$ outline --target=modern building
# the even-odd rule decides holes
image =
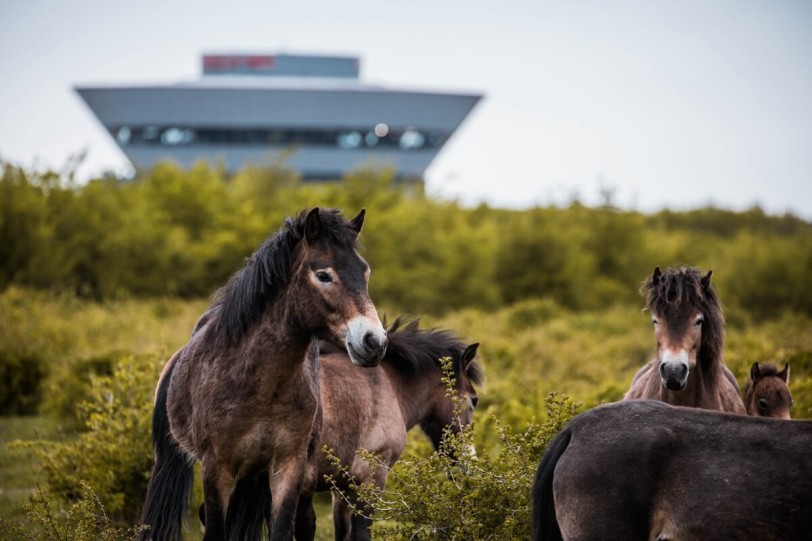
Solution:
[[[199,81],[166,85],[124,86],[80,86],[75,89],[136,168],[149,168],[159,160],[171,159],[186,167],[201,159],[222,164],[232,172],[248,164],[266,165],[284,158],[284,165],[298,171],[304,179],[337,179],[347,172],[365,166],[394,167],[399,178],[422,179],[424,171],[482,96],[478,94],[455,94],[373,86],[359,81],[360,63],[357,57],[287,55],[207,54],[202,57],[203,75]]]

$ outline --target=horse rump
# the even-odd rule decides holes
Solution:
[[[185,512],[190,500],[194,477],[193,462],[180,448],[171,435],[167,410],[167,392],[174,367],[173,358],[157,388],[152,424],[152,438],[155,461],[155,465],[151,474],[140,524],[149,527],[139,533],[138,541],[180,541]]]
[[[553,496],[553,478],[556,465],[570,443],[571,435],[569,429],[564,429],[554,438],[544,455],[537,470],[532,491],[532,537],[534,541],[564,541],[557,521]]]

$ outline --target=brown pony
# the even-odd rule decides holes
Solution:
[[[747,413],[752,416],[767,417],[786,419],[790,419],[790,409],[792,405],[792,397],[788,387],[789,375],[789,364],[785,364],[783,370],[779,371],[775,365],[768,363],[760,363],[756,362],[751,366],[750,378],[745,388],[745,396],[744,401]]]
[[[467,345],[448,331],[432,329],[420,329],[416,320],[405,324],[398,318],[388,331],[388,348],[379,367],[360,369],[349,364],[345,351],[328,350],[321,354],[321,398],[324,420],[319,447],[327,445],[358,483],[372,482],[379,487],[384,487],[388,472],[386,468],[371,469],[368,463],[356,455],[357,450],[364,449],[377,454],[391,469],[405,447],[407,431],[418,424],[430,439],[435,449],[439,450],[445,429],[457,433],[471,422],[478,399],[474,386],[482,383],[481,369],[475,360],[478,344]],[[316,532],[316,518],[312,503],[314,492],[331,490],[332,486],[324,480],[324,475],[332,475],[337,485],[349,498],[353,498],[347,479],[339,473],[321,452],[317,452],[318,476],[303,488],[297,512],[296,537],[298,541],[313,540]],[[341,495],[333,493],[333,516],[336,540],[370,540],[370,518],[352,512],[350,505]],[[253,525],[245,530],[245,539],[260,539],[266,518],[260,510],[267,509],[268,483],[261,480],[251,485],[243,485],[235,496],[256,506]],[[454,406],[441,379],[442,373],[439,358],[450,357],[457,392],[467,403],[462,413],[454,411]]]
[[[240,484],[252,482],[264,474],[273,498],[268,510],[272,540],[292,539],[297,504],[302,484],[315,477],[315,448],[321,429],[321,410],[319,404],[319,338],[346,349],[349,361],[360,366],[376,366],[383,356],[388,339],[366,290],[370,268],[357,252],[356,245],[365,211],[349,222],[336,210],[315,209],[285,221],[285,226],[261,245],[245,264],[215,296],[213,304],[198,323],[189,342],[168,362],[158,385],[153,420],[153,444],[156,462],[150,481],[141,523],[151,526],[141,537],[164,541],[180,539],[181,522],[191,489],[194,460],[201,460],[206,517],[205,541],[242,538],[247,509],[245,502],[231,498]]]
[[[599,406],[576,417],[553,439],[538,468],[533,489],[533,540],[584,540],[625,541],[708,540],[746,539],[756,541],[809,539],[812,526],[812,464],[809,453],[812,448],[812,421],[788,421],[708,411],[695,408],[676,407],[652,400],[632,400]]]
[[[624,399],[657,399],[669,404],[745,414],[736,379],[723,363],[724,321],[720,302],[711,282],[712,271],[703,276],[696,268],[667,269],[664,273],[657,267],[652,275],[644,281],[641,291],[646,297],[646,307],[651,313],[657,347],[657,356],[635,374],[631,386]]]

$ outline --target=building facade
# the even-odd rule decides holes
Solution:
[[[150,167],[160,160],[173,160],[186,168],[200,159],[223,165],[232,172],[250,164],[261,166],[280,162],[299,172],[304,179],[337,179],[347,172],[365,166],[394,168],[399,179],[421,179],[429,164],[478,102],[480,94],[455,94],[382,87],[361,83],[359,58],[334,56],[207,54],[202,57],[203,75],[199,81],[161,86],[80,86],[75,89],[137,170]]]

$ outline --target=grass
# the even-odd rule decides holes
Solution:
[[[540,417],[548,391],[565,393],[589,406],[622,398],[635,371],[654,354],[654,341],[648,319],[638,306],[614,306],[591,312],[567,312],[549,301],[528,301],[494,311],[462,310],[438,318],[424,317],[423,326],[453,329],[467,340],[481,342],[480,357],[485,367],[486,385],[481,391],[477,419],[486,428],[489,413],[515,429],[522,429],[530,419]],[[34,349],[50,360],[52,371],[46,387],[46,402],[68,389],[67,378],[76,377],[68,368],[83,360],[115,354],[167,356],[186,341],[195,322],[206,306],[206,301],[183,301],[172,299],[130,300],[93,303],[12,288],[0,295],[0,349],[14,351],[24,346]],[[792,415],[797,418],[812,418],[812,319],[790,313],[757,324],[732,312],[726,338],[726,361],[743,387],[752,361],[792,362],[791,386],[796,404]],[[43,476],[30,449],[10,449],[6,444],[13,440],[56,439],[72,436],[54,416],[0,417],[0,519],[22,519],[22,507]],[[317,540],[332,539],[333,528],[329,493],[316,496]],[[481,430],[477,447],[494,448],[492,430]],[[199,539],[200,532],[194,512],[189,539]],[[399,313],[387,310],[390,321]]]

